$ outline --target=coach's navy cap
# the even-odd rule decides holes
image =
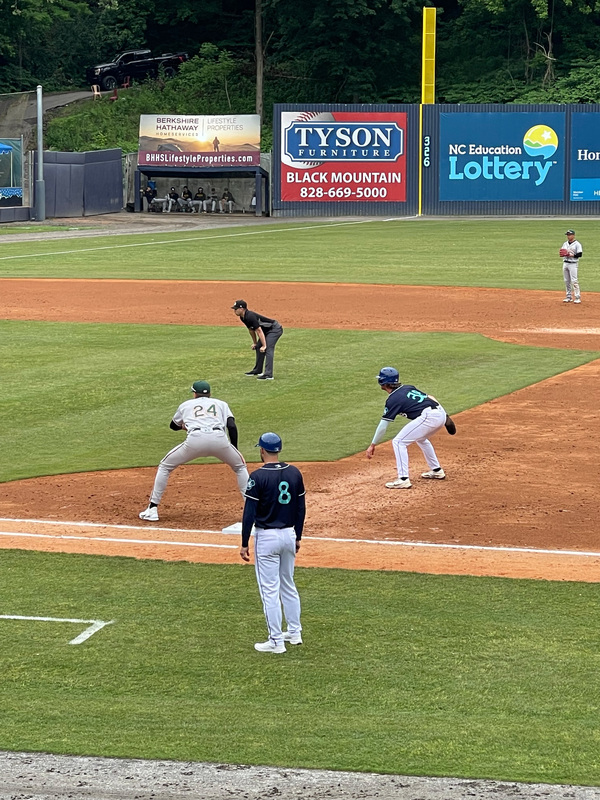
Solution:
[[[567,230],[565,235],[574,235],[575,233],[575,231],[571,229],[570,229],[568,230]]]
[[[191,390],[197,394],[210,394],[210,386],[207,381],[199,380],[192,384]]]
[[[247,305],[246,301],[242,300],[236,300],[234,304],[231,308],[235,310],[235,309],[242,308],[246,309]]]

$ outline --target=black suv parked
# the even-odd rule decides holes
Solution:
[[[183,52],[174,54],[168,53],[157,57],[153,57],[150,50],[131,50],[117,55],[113,62],[97,65],[86,69],[86,80],[91,85],[100,85],[103,90],[111,90],[123,84],[127,78],[134,80],[143,80],[149,77],[157,77],[161,71],[167,77],[173,77],[181,64],[188,59],[188,54]]]

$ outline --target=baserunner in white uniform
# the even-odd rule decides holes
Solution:
[[[380,387],[388,394],[384,413],[366,453],[368,460],[374,456],[376,446],[384,436],[390,422],[398,416],[405,416],[410,420],[393,439],[392,444],[396,460],[398,478],[385,484],[388,489],[408,489],[412,487],[409,474],[408,446],[415,443],[419,446],[427,462],[429,469],[420,476],[425,479],[442,480],[447,476],[441,466],[429,437],[445,426],[449,425],[448,416],[439,402],[431,396],[417,389],[413,384],[401,384],[398,371],[392,367],[383,367],[377,377]]]
[[[576,240],[574,230],[570,229],[566,232],[567,240],[560,249],[559,253],[563,260],[563,274],[566,292],[566,296],[563,302],[568,303],[573,302],[577,304],[581,303],[581,299],[580,288],[578,280],[578,269],[579,259],[583,256],[582,246],[580,242]]]
[[[239,491],[244,495],[248,480],[248,471],[242,454],[237,450],[238,432],[233,415],[227,403],[212,397],[210,386],[206,381],[196,381],[192,386],[193,398],[182,403],[177,410],[170,424],[171,430],[187,430],[187,436],[184,442],[176,446],[163,458],[158,467],[156,476],[148,507],[138,515],[143,520],[158,521],[158,506],[166,488],[170,473],[177,467],[200,457],[212,456],[229,465],[236,474]]]

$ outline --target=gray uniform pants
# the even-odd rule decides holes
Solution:
[[[247,486],[249,476],[243,456],[229,441],[224,431],[220,430],[210,431],[195,430],[188,433],[186,440],[172,449],[159,463],[150,501],[158,505],[166,488],[170,473],[177,467],[197,458],[212,456],[229,465],[236,474],[239,491],[243,496]]]
[[[276,343],[283,333],[283,327],[277,322],[265,333],[266,349],[264,353],[260,352],[260,339],[256,346],[256,360],[254,372],[259,373],[263,373],[268,377],[273,377],[273,371],[274,351]]]
[[[574,294],[575,299],[580,299],[580,288],[578,280],[578,261],[571,261],[563,260],[563,275],[565,283],[566,297],[570,300]]]
[[[294,582],[294,570],[296,550],[296,537],[294,528],[272,529],[255,528],[255,570],[270,639],[276,644],[283,643],[282,620],[282,604],[289,633],[300,634],[302,628],[300,620],[301,610],[300,598]]]

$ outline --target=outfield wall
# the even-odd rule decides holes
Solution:
[[[273,208],[274,216],[356,216],[471,215],[595,215],[600,213],[600,105],[407,105],[276,105],[274,109]]]

